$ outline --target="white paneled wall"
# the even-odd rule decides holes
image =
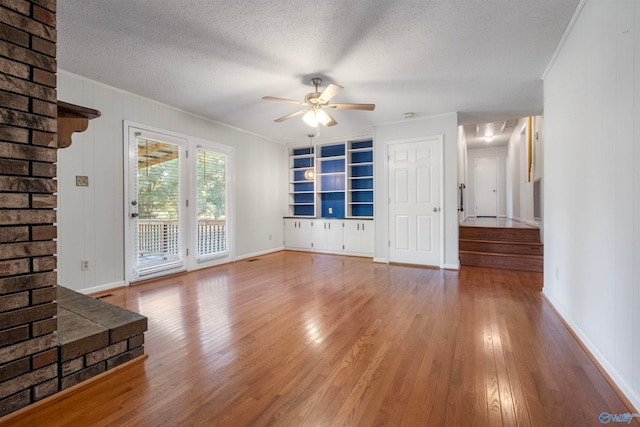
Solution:
[[[545,244],[544,293],[635,406],[640,409],[640,2],[627,0],[587,0],[557,57],[544,79],[545,142],[544,147],[544,238]]]
[[[58,75],[58,96],[60,100],[96,109],[102,112],[102,117],[91,121],[87,132],[74,134],[72,146],[58,151],[58,276],[60,284],[83,293],[124,285],[124,250],[123,175],[124,159],[123,120],[130,121],[234,147],[235,151],[235,230],[235,254],[238,259],[272,251],[282,248],[282,218],[285,213],[286,163],[286,148],[281,144],[213,122],[129,93],[61,71]],[[89,187],[75,187],[75,175],[89,176]],[[81,271],[81,260],[89,260],[89,270]]]

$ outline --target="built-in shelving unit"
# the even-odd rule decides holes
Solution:
[[[348,142],[348,149],[347,154],[348,166],[347,216],[360,218],[364,217],[373,218],[373,199],[374,195],[373,178],[373,140],[366,141],[354,141]]]
[[[305,172],[311,168],[315,168],[315,151],[313,147],[297,148],[290,150],[290,161],[289,166],[290,168],[289,177],[290,175],[289,208],[291,216],[308,217],[315,217],[315,199],[316,195],[314,178],[308,180],[305,176]]]
[[[320,146],[317,161],[318,174],[317,172],[319,202],[320,208],[320,216],[324,218],[345,218],[345,212],[345,144],[328,145]]]
[[[290,216],[297,217],[348,218],[373,219],[373,141],[368,139],[336,143],[322,144],[315,147],[297,148],[291,149],[289,154],[290,176]],[[312,179],[305,178],[305,172],[313,167],[316,176]]]

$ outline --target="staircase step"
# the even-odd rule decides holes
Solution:
[[[490,227],[459,226],[459,239],[482,240],[498,241],[509,242],[540,242],[540,230],[537,228],[512,228]]]
[[[543,256],[543,245],[539,242],[519,242],[499,241],[485,240],[463,239],[459,239],[459,250],[464,251],[491,253],[522,254],[523,255],[534,255]]]
[[[527,255],[507,253],[491,253],[472,251],[468,251],[460,250],[460,265],[487,267],[538,272],[543,272],[543,257],[538,255]]]

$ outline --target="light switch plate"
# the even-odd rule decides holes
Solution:
[[[87,187],[89,186],[89,181],[88,176],[76,176],[76,186]]]

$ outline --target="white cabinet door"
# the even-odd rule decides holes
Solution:
[[[312,221],[311,230],[312,241],[311,246],[314,250],[326,250],[328,243],[328,236],[325,231],[326,225],[326,221],[317,219]]]
[[[375,238],[374,221],[370,220],[371,221],[362,221],[361,224],[362,224],[360,237],[360,249],[361,253],[373,256],[374,254]]]
[[[337,220],[327,220],[327,249],[331,251],[343,251],[343,221]]]
[[[344,250],[351,254],[370,255],[372,256],[374,252],[374,222],[370,220],[344,220]]]
[[[312,220],[308,219],[288,218],[284,218],[284,244],[286,248],[303,249],[311,249],[311,243],[312,239],[311,232],[311,224]]]
[[[338,220],[318,219],[313,222],[312,230],[313,242],[313,250],[336,252],[342,251],[343,240],[342,221]]]

